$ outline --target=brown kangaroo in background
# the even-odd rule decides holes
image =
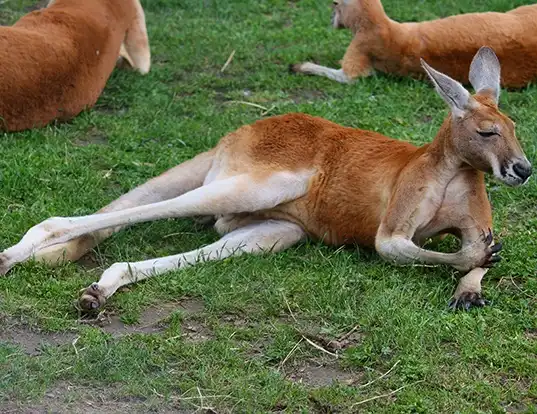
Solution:
[[[374,70],[405,76],[423,77],[424,73],[420,64],[421,58],[442,72],[462,83],[467,83],[470,64],[475,53],[483,45],[488,45],[496,52],[502,64],[503,72],[501,83],[504,87],[522,87],[537,78],[537,5],[522,6],[506,13],[487,12],[463,14],[435,20],[416,23],[399,23],[390,19],[385,13],[380,0],[337,0],[333,2],[334,8],[332,23],[335,28],[349,28],[354,36],[341,63],[341,69],[333,69],[308,62],[294,65],[290,68],[296,72],[324,76],[343,83],[372,74]]]
[[[302,114],[290,114],[257,121],[223,137],[216,147],[183,163],[127,193],[94,215],[66,218],[51,218],[31,228],[19,243],[0,254],[0,272],[5,273],[16,264],[32,257],[53,264],[66,260],[76,260],[97,244],[125,226],[158,219],[203,215],[217,217],[215,228],[224,236],[217,242],[190,252],[137,262],[116,263],[105,271],[99,281],[84,289],[80,298],[81,308],[88,310],[99,308],[120,287],[146,278],[206,261],[247,253],[277,252],[296,244],[308,236],[331,245],[356,244],[375,248],[382,257],[396,264],[424,263],[449,265],[468,273],[459,281],[451,306],[467,308],[486,304],[481,294],[481,280],[490,265],[496,262],[501,245],[493,243],[491,209],[486,193],[484,173],[489,172],[506,185],[517,186],[526,182],[531,174],[531,167],[515,135],[515,124],[497,108],[500,89],[500,65],[492,49],[481,48],[473,61],[470,70],[470,80],[477,93],[472,97],[461,84],[423,63],[438,92],[452,110],[432,143],[419,147],[369,131],[343,127],[324,119]],[[454,253],[441,253],[419,247],[427,238],[447,233],[454,234],[462,240],[461,249]]]
[[[120,55],[143,75],[150,70],[150,51],[143,10],[139,0],[51,0],[47,8],[31,12],[9,27],[0,27],[0,131],[16,131],[44,126],[55,120],[68,120],[95,104],[115,66]]]

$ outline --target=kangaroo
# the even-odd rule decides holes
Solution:
[[[66,121],[95,104],[115,66],[119,57],[141,73],[146,74],[150,69],[150,51],[143,9],[138,0],[51,0],[46,8],[34,11],[24,16],[11,27],[0,27],[0,131],[17,131],[44,126],[55,120]]]
[[[490,173],[509,186],[519,186],[530,178],[532,168],[516,138],[514,123],[498,109],[500,67],[498,59],[490,48],[481,48],[473,60],[470,70],[470,80],[476,91],[474,97],[459,83],[422,62],[438,93],[452,109],[432,143],[419,147],[369,131],[344,127],[321,118],[296,113],[264,119],[243,127],[223,137],[215,147],[173,168],[129,192],[93,215],[67,218],[51,218],[31,228],[19,243],[0,253],[0,271],[3,275],[16,264],[31,258],[54,264],[67,260],[76,260],[97,244],[127,225],[171,217],[216,216],[215,229],[224,236],[214,243],[193,251],[145,261],[114,264],[103,273],[99,281],[82,290],[79,302],[83,310],[99,309],[121,286],[156,275],[204,262],[247,253],[279,252],[309,237],[337,246],[352,243],[376,249],[385,260],[402,265],[415,262],[450,265],[467,273],[460,281],[451,301],[452,308],[466,308],[486,305],[481,290],[481,278],[499,258],[500,244],[493,244],[491,208],[486,193],[484,173]],[[461,249],[454,253],[441,253],[419,247],[427,238],[450,233],[462,239]]]
[[[354,36],[341,62],[341,69],[332,69],[309,62],[292,65],[291,70],[298,73],[324,76],[342,83],[348,83],[360,77],[371,75],[374,70],[403,76],[424,77],[420,62],[420,57],[443,73],[462,83],[468,83],[469,66],[473,56],[482,45],[488,45],[496,52],[503,66],[503,73],[501,84],[505,87],[520,88],[537,78],[537,5],[523,6],[505,13],[494,12],[463,14],[435,20],[416,23],[399,23],[392,20],[386,15],[380,0],[334,0],[333,7],[332,24],[334,28],[349,28]]]

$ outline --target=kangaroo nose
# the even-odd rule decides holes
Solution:
[[[532,172],[532,168],[531,164],[527,163],[517,162],[519,163],[514,164],[513,167],[514,172],[521,178],[525,181],[531,176]]]

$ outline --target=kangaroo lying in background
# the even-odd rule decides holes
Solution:
[[[481,48],[470,67],[470,80],[477,93],[472,97],[460,84],[422,62],[438,93],[452,109],[433,142],[418,148],[408,143],[395,140],[374,132],[343,127],[324,119],[302,114],[291,114],[269,118],[241,128],[225,136],[216,147],[177,166],[124,195],[94,215],[66,218],[51,218],[31,228],[19,243],[0,254],[0,271],[3,275],[16,264],[32,257],[53,264],[66,260],[76,260],[97,244],[125,226],[141,222],[173,217],[216,216],[215,228],[224,236],[217,242],[193,251],[172,256],[129,263],[116,263],[105,271],[98,282],[83,290],[79,303],[84,310],[98,309],[121,286],[200,262],[248,253],[277,252],[296,244],[308,236],[335,246],[354,243],[375,248],[385,259],[398,264],[414,263],[445,264],[469,273],[461,279],[454,294],[452,307],[484,306],[485,302],[481,295],[481,280],[488,268],[499,259],[500,244],[493,244],[491,209],[486,192],[483,172],[490,172],[507,185],[515,186],[525,183],[531,174],[531,167],[515,135],[514,123],[498,110],[500,64],[490,48]],[[456,253],[439,253],[419,247],[427,238],[451,232],[462,240],[462,248]]]
[[[494,49],[502,63],[503,73],[501,84],[505,87],[522,87],[537,77],[537,5],[524,6],[505,13],[492,12],[464,14],[436,20],[416,23],[399,23],[392,20],[386,15],[380,0],[335,0],[332,22],[334,28],[349,28],[354,36],[341,63],[341,69],[332,69],[309,62],[292,65],[291,69],[295,72],[324,76],[343,83],[372,74],[373,70],[405,76],[423,77],[423,71],[420,64],[421,57],[440,71],[463,83],[468,83],[469,66],[473,56],[482,45],[487,45]]]
[[[150,70],[150,52],[143,10],[138,0],[51,0],[47,8],[31,12],[9,27],[0,27],[0,131],[15,131],[44,126],[54,120],[68,120],[95,104],[112,72],[120,54],[140,73],[145,74]]]

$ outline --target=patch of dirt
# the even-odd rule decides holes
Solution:
[[[107,115],[111,115],[120,117],[125,115],[129,109],[127,106],[115,106],[111,104],[107,104],[102,98],[101,101],[96,104],[93,108],[93,110],[99,113]]]
[[[193,320],[189,320],[182,324],[182,337],[186,339],[189,342],[195,343],[199,343],[204,342],[213,338],[214,337],[213,333],[209,328],[198,321]]]
[[[295,104],[306,103],[311,103],[317,100],[325,98],[325,94],[321,91],[317,90],[310,90],[306,89],[306,90],[295,91],[289,94],[291,99]]]
[[[537,329],[530,329],[525,332],[525,337],[530,340],[537,341]]]
[[[70,343],[76,338],[76,335],[71,333],[53,333],[36,330],[14,324],[10,324],[2,326],[0,333],[0,342],[16,345],[22,348],[25,353],[33,356],[40,355],[43,351],[45,347],[50,346],[56,347]]]
[[[510,413],[514,414],[525,413],[529,412],[529,408],[531,407],[535,407],[535,401],[528,401],[526,402],[518,402],[502,403],[501,406],[506,413]]]
[[[110,333],[114,337],[120,337],[132,333],[143,333],[148,334],[161,332],[166,329],[166,325],[163,321],[167,319],[174,311],[180,310],[188,315],[200,314],[204,309],[203,301],[193,298],[189,298],[176,302],[169,302],[145,309],[141,315],[137,324],[129,325],[121,321],[120,316],[103,310],[96,318],[84,320],[87,324],[100,327],[104,331]],[[189,320],[184,323],[184,329],[188,332],[199,332],[203,331],[204,326]]]
[[[326,387],[336,383],[340,383],[346,385],[351,385],[358,382],[363,375],[344,370],[340,367],[336,361],[323,359],[321,360],[312,360],[301,363],[292,367],[291,372],[286,377],[293,382],[302,384],[311,388],[317,388]]]
[[[248,321],[248,320],[241,316],[236,314],[228,313],[230,314],[226,314],[221,317],[221,321],[225,323],[230,324],[236,327],[246,327],[256,325],[253,323]]]
[[[92,127],[83,137],[77,139],[73,142],[74,146],[83,147],[90,145],[108,145],[108,138],[106,134],[94,127]]]
[[[2,404],[1,413],[6,414],[10,413],[25,414],[96,414],[105,413],[109,414],[138,413],[160,413],[164,414],[173,413],[183,414],[192,413],[194,410],[185,410],[168,403],[165,406],[159,397],[148,399],[142,396],[127,395],[122,392],[118,386],[111,386],[107,388],[75,385],[69,383],[61,382],[48,390],[38,403],[28,404],[11,402]]]
[[[205,310],[202,300],[194,298],[189,298],[176,302],[163,303],[157,307],[150,307],[145,310],[140,317],[138,324],[128,325],[120,320],[120,316],[103,310],[96,319],[82,319],[81,322],[97,327],[117,338],[133,333],[151,334],[162,332],[167,328],[165,321],[173,312],[180,310],[187,316],[183,324],[183,336],[187,341],[196,342],[201,342],[213,337],[211,330],[202,323],[194,318]],[[76,333],[62,332],[53,333],[31,328],[4,315],[0,315],[0,342],[19,346],[27,354],[33,356],[40,355],[47,346],[58,346],[71,344],[77,337]]]
[[[101,326],[102,330],[106,332],[111,333],[113,337],[118,337],[133,333],[143,333],[148,334],[162,332],[166,327],[163,321],[179,308],[179,303],[167,303],[161,305],[158,307],[151,307],[144,310],[139,319],[138,324],[130,325],[123,323],[118,315],[109,315],[109,323]]]

